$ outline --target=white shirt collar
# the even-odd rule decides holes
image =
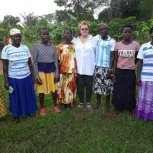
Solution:
[[[91,35],[89,35],[88,40],[92,38],[94,37]],[[77,38],[80,39],[79,35]]]
[[[153,48],[153,45],[152,47],[151,42],[148,42],[147,44],[147,48]]]

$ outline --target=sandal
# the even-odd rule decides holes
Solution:
[[[52,109],[53,112],[61,112],[60,108],[58,106],[54,106]]]
[[[78,106],[79,109],[83,109],[83,103],[80,103]]]
[[[13,122],[16,124],[20,123],[20,121],[18,117],[14,117]]]
[[[46,114],[46,108],[45,107],[41,107],[39,111],[40,115],[41,116],[45,116]]]
[[[87,103],[86,105],[86,109],[87,111],[91,111],[91,107],[92,108],[90,103]]]
[[[112,119],[113,118],[115,118],[121,113],[119,111],[113,111],[111,114]]]

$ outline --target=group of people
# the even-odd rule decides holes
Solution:
[[[64,108],[73,107],[76,103],[76,93],[78,94],[79,102],[78,108],[81,109],[85,108],[88,112],[92,109],[91,100],[92,92],[96,93],[96,105],[95,109],[99,109],[101,102],[101,96],[105,94],[106,98],[105,112],[110,112],[110,100],[112,94],[112,103],[114,107],[114,111],[110,114],[114,117],[126,109],[132,115],[136,111],[137,118],[142,118],[145,120],[153,120],[153,96],[152,92],[153,86],[153,27],[150,30],[151,41],[140,46],[139,42],[132,40],[132,33],[133,27],[130,25],[123,25],[123,40],[117,42],[107,34],[109,29],[107,24],[103,23],[98,26],[99,34],[93,37],[93,36],[89,34],[89,25],[86,21],[82,21],[79,25],[80,32],[78,36],[74,37],[71,29],[67,28],[63,30],[63,42],[56,47],[51,41],[49,37],[49,30],[46,28],[41,29],[40,32],[41,43],[34,45],[34,46],[31,52],[26,45],[21,44],[21,31],[18,29],[10,29],[11,44],[5,46],[2,51],[3,71],[4,75],[5,87],[9,92],[10,110],[13,115],[15,123],[19,122],[19,116],[34,116],[37,110],[35,89],[39,96],[40,107],[39,112],[41,116],[46,115],[47,112],[44,99],[46,94],[52,93],[53,105],[52,111],[60,113],[61,109],[57,104],[62,104]],[[138,97],[136,100],[136,83],[139,87]],[[135,75],[135,69],[137,72]]]

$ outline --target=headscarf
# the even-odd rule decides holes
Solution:
[[[15,29],[11,29],[10,32],[10,36],[12,36],[16,34],[21,34],[21,31],[19,29],[13,28]]]

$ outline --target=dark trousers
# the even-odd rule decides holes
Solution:
[[[77,74],[77,91],[80,102],[80,103],[84,103],[84,88],[86,91],[86,102],[90,103],[92,94],[93,79],[93,76],[83,75]]]

